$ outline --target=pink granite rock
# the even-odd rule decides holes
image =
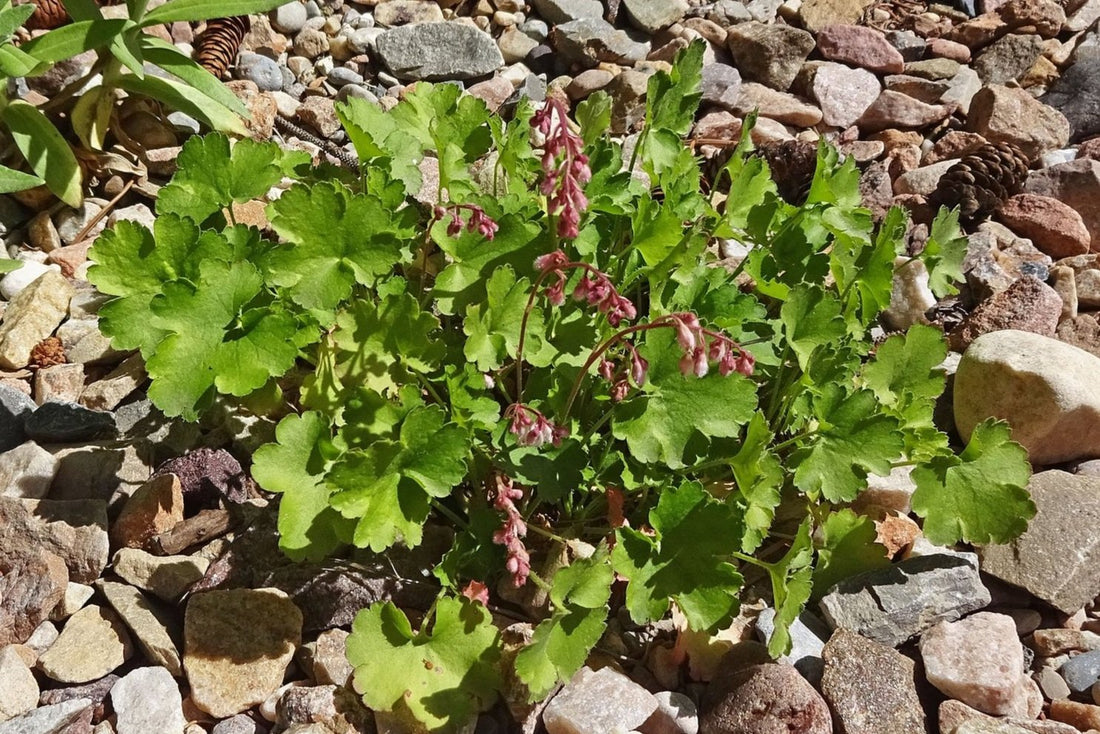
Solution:
[[[888,42],[882,33],[869,27],[853,25],[831,25],[821,30],[817,37],[817,46],[822,55],[827,59],[861,67],[872,71],[884,73],[901,73],[904,68],[904,60],[900,52]]]
[[[870,72],[863,69],[854,69],[839,63],[823,62],[816,70],[809,92],[821,109],[822,119],[826,124],[842,128],[846,128],[855,123],[865,111],[878,97],[881,91],[881,85],[876,76]]]
[[[1080,215],[1077,211],[1056,199],[1046,196],[1024,193],[1009,198],[998,213],[998,218],[1020,236],[1031,239],[1038,249],[1055,259],[1089,253],[1091,237]]]
[[[899,92],[887,90],[882,92],[861,117],[857,123],[864,132],[875,132],[891,128],[920,128],[946,118],[955,109],[955,105],[931,105]]]
[[[1010,715],[1027,717],[1030,688],[1025,685],[1023,648],[1017,635],[1014,621],[1008,615],[980,612],[957,622],[941,622],[923,634],[919,645],[928,681],[947,696],[957,699],[978,710],[993,715]]]
[[[770,734],[783,731],[793,734],[832,734],[833,729],[830,711],[819,693],[791,665],[768,663],[749,666],[711,686],[720,685],[725,690],[715,693],[717,703],[704,713],[700,721],[699,734]]]
[[[549,734],[586,734],[590,732],[610,731],[618,726],[624,731],[635,729],[644,723],[659,707],[659,701],[644,688],[613,668],[603,668],[597,671],[583,667],[564,688],[550,700],[543,712],[543,723]]]
[[[952,350],[962,352],[978,337],[984,334],[1000,330],[1011,329],[1054,337],[1063,306],[1062,298],[1049,286],[1033,277],[1026,276],[1017,280],[1007,289],[994,295],[972,312],[948,337]]]
[[[1077,211],[1089,232],[1091,237],[1091,247],[1095,250],[1100,250],[1100,160],[1086,159],[1079,159],[1062,163],[1031,173],[1025,185],[1025,190],[1030,193],[1044,195],[1062,202]]]
[[[811,127],[822,120],[822,111],[810,104],[789,93],[777,91],[761,84],[746,82],[741,87],[740,92],[734,111],[740,114],[746,114],[755,109],[759,110],[759,115],[784,123],[801,127]]]
[[[977,92],[971,100],[966,129],[980,134],[991,142],[1009,142],[1017,145],[1032,158],[1036,158],[1046,151],[1061,148],[1068,144],[1070,133],[1070,124],[1063,114],[1055,109],[1036,100],[1027,90],[992,84]]]

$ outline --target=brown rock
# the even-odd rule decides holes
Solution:
[[[870,27],[853,25],[831,25],[820,31],[817,37],[817,48],[826,59],[861,67],[875,72],[886,73],[901,73],[904,68],[904,60],[900,52],[889,43],[883,34]]]
[[[814,37],[806,31],[787,26],[766,24],[753,21],[732,26],[727,33],[727,44],[739,70],[745,80],[756,82],[781,91],[789,88],[800,70],[803,63],[815,45]]]
[[[1030,193],[1044,195],[1057,200],[1073,208],[1080,216],[1091,237],[1090,248],[1100,252],[1100,160],[1078,159],[1030,173],[1024,189]]]
[[[998,9],[998,13],[1010,29],[1031,29],[1036,33],[1045,38],[1052,38],[1057,36],[1066,20],[1066,13],[1061,3],[1054,0],[1010,0]]]
[[[982,136],[964,131],[951,131],[935,142],[932,148],[925,157],[923,162],[927,165],[946,159],[959,158],[974,151],[987,142]]]
[[[1058,339],[1100,357],[1100,322],[1094,314],[1079,314],[1073,317],[1065,319],[1059,324],[1056,333]]]
[[[111,544],[114,549],[125,548],[138,548],[150,551],[155,550],[151,542],[153,536],[169,530],[184,519],[183,493],[179,479],[173,474],[162,474],[150,480],[137,489],[127,501],[111,528]]]
[[[68,572],[62,559],[50,552],[39,550],[20,554],[12,553],[10,547],[5,547],[5,552],[0,557],[0,633],[0,647],[9,644],[23,644],[40,624],[48,619],[50,613],[64,597],[68,579]]]
[[[332,136],[342,129],[341,124],[335,113],[334,101],[328,97],[316,96],[311,96],[306,98],[298,108],[296,115],[301,122],[319,132],[321,136],[327,138]]]
[[[1062,307],[1062,300],[1051,287],[1032,277],[1026,276],[1016,281],[1005,291],[995,294],[971,313],[948,337],[952,350],[962,352],[978,337],[986,333],[1007,329],[1030,332],[1050,337],[1054,337]]]
[[[120,618],[109,608],[90,605],[80,610],[70,617],[57,640],[39,657],[38,668],[53,680],[66,683],[87,683],[103,677],[120,666],[133,655],[133,645],[129,634]]]
[[[1049,283],[1063,300],[1063,306],[1059,326],[1061,329],[1061,322],[1078,316],[1078,302],[1076,290],[1075,274],[1072,268],[1065,266],[1052,266],[1049,270],[1050,277]]]
[[[1028,731],[1037,734],[1079,734],[1078,730],[1065,724],[1048,720],[1040,721],[1010,717],[993,717],[983,713],[957,700],[949,699],[940,703],[939,712],[940,732],[954,732],[966,722],[974,722],[978,727],[965,730],[971,732],[989,732],[993,734],[1023,734]]]
[[[759,110],[759,115],[787,124],[803,127],[811,127],[822,120],[821,110],[791,94],[774,90],[760,84],[746,82],[741,87],[734,111],[741,114],[746,114],[754,110]]]
[[[69,580],[79,583],[92,583],[106,566],[108,555],[106,502],[94,500],[65,501],[0,498],[0,548],[16,557],[41,548],[61,557],[68,569]]]
[[[1100,729],[1100,706],[1075,702],[1067,699],[1051,701],[1049,716],[1054,719],[1071,725],[1082,731]]]
[[[925,716],[914,683],[914,662],[891,648],[845,629],[837,629],[823,649],[824,671],[821,686],[822,693],[834,714],[842,734],[924,734],[926,730]]]
[[[930,55],[937,57],[948,58],[963,64],[969,63],[971,59],[971,52],[969,48],[963,44],[943,38],[934,38],[929,40],[928,49]]]
[[[249,110],[249,116],[246,120],[246,125],[253,138],[259,140],[268,140],[274,133],[274,121],[278,113],[278,105],[276,99],[268,92],[261,92],[256,84],[249,80],[234,80],[225,82],[225,86],[239,98]]]
[[[857,123],[860,128],[866,132],[874,132],[890,128],[921,128],[944,119],[954,111],[955,105],[931,105],[895,91],[887,90],[881,93],[874,103],[866,110]]]
[[[1018,235],[1031,239],[1038,249],[1056,259],[1087,253],[1090,247],[1090,235],[1080,215],[1074,209],[1051,197],[1024,193],[1009,198],[997,214],[998,218]]]
[[[794,734],[831,734],[833,730],[830,712],[824,700],[793,666],[783,664],[767,663],[747,667],[719,683],[715,681],[710,686],[722,685],[723,689],[713,693],[708,690],[708,696],[717,699],[717,703],[701,716],[699,734],[769,734],[782,731]]]
[[[1007,24],[995,13],[986,13],[972,19],[956,25],[945,35],[947,39],[961,44],[972,49],[982,48],[997,38],[1007,30]]]
[[[855,23],[859,21],[865,8],[871,4],[871,0],[804,0],[799,9],[798,13],[804,27],[812,31],[818,31],[830,25]]]
[[[1053,108],[1038,101],[1025,90],[998,85],[989,85],[975,94],[971,101],[967,122],[967,129],[980,134],[991,142],[1008,142],[1017,145],[1033,160],[1046,151],[1063,147],[1069,142],[1070,126],[1064,115]]]

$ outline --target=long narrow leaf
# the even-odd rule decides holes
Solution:
[[[36,107],[18,100],[10,103],[3,113],[3,118],[16,145],[36,173],[43,179],[50,190],[69,206],[76,208],[82,203],[82,182],[81,171],[71,148],[51,122]]]
[[[244,136],[249,134],[240,116],[201,92],[178,81],[147,75],[143,80],[131,75],[125,75],[117,81],[119,87],[128,91],[157,99],[205,123],[216,130]]]
[[[78,21],[103,20],[102,14],[94,0],[62,0],[65,7],[74,21]]]
[[[0,193],[8,193],[25,190],[37,186],[41,185],[45,182],[37,176],[9,168],[4,166],[0,166]]]
[[[23,51],[42,61],[55,62],[70,58],[85,51],[106,47],[122,32],[130,21],[123,19],[80,21],[56,29],[26,43],[21,47]]]
[[[14,7],[9,7],[0,11],[0,40],[8,40],[23,23],[34,13],[36,7],[33,3]]]
[[[145,60],[172,74],[199,91],[243,117],[248,116],[248,109],[222,82],[204,68],[182,53],[174,46],[152,35],[142,35],[141,42]]]
[[[49,68],[49,64],[42,62],[27,54],[20,49],[8,43],[4,43],[0,48],[0,73],[8,77],[31,76],[44,71]]]
[[[83,93],[72,108],[71,115],[71,122],[73,129],[85,147],[94,150],[103,150],[111,115],[114,105],[114,97],[111,90],[101,85]]]
[[[143,56],[140,41],[134,36],[143,35],[139,29],[134,34],[128,33],[117,36],[111,43],[110,48],[112,54],[140,79],[145,77]]]
[[[141,21],[143,26],[180,21],[196,21],[231,16],[264,13],[285,4],[288,0],[169,0],[169,2],[149,12]]]

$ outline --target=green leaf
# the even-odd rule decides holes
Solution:
[[[171,44],[152,35],[140,35],[141,49],[147,61],[174,75],[188,85],[225,107],[232,112],[243,117],[248,116],[248,109],[240,99],[235,95],[214,75],[182,53]],[[285,156],[290,151],[282,151]]]
[[[776,510],[781,500],[781,491],[785,476],[780,460],[770,449],[773,437],[767,422],[762,413],[758,411],[754,414],[747,427],[740,451],[730,461],[737,487],[738,504],[744,519],[744,530],[740,551],[747,553],[753,553],[768,535]]]
[[[244,202],[263,197],[283,176],[283,153],[277,144],[246,139],[238,141],[231,149],[229,139],[221,134],[212,134],[201,137],[191,137],[184,145],[178,157],[178,170],[167,186],[161,189],[157,202],[158,214],[174,214],[188,218],[200,224],[213,214],[235,202]]]
[[[616,545],[612,553],[612,562],[615,570],[627,579],[626,604],[632,619],[639,624],[660,619],[668,609],[670,599],[675,601],[694,630],[713,631],[728,623],[738,611],[738,592],[744,579],[727,560],[740,546],[741,519],[731,507],[710,497],[697,482],[686,482],[679,487],[662,492],[657,507],[650,512],[649,521],[655,532],[654,538],[626,526],[616,531]]]
[[[83,200],[82,177],[80,167],[70,146],[46,116],[36,108],[19,99],[9,103],[3,111],[3,118],[16,145],[35,173],[43,179],[51,192],[69,206],[78,208]]]
[[[215,388],[226,395],[243,396],[263,386],[270,378],[282,376],[296,361],[298,350],[298,326],[294,318],[284,311],[255,302],[263,291],[263,280],[254,265],[244,262],[230,264],[207,259],[199,264],[199,278],[193,283],[178,281],[166,283],[150,304],[155,326],[169,333],[146,363],[152,382],[148,392],[150,398],[166,415],[195,420],[199,407],[206,404]]]
[[[103,16],[94,0],[61,0],[64,6],[74,21],[101,20]]]
[[[705,43],[697,41],[677,53],[670,72],[660,71],[649,78],[647,91],[646,130],[667,130],[681,137],[687,134],[692,124],[701,96],[702,67]]]
[[[456,730],[479,710],[492,702],[500,683],[495,664],[499,657],[498,634],[487,608],[470,600],[442,597],[435,606],[434,622],[429,633],[426,625],[414,634],[406,615],[390,602],[374,604],[358,613],[347,641],[347,657],[354,669],[353,685],[368,708],[384,711],[405,707],[431,731]]]
[[[955,284],[963,279],[962,264],[967,251],[968,239],[959,226],[959,209],[948,210],[941,208],[932,223],[928,240],[918,257],[925,265],[929,273],[929,286],[935,295],[940,298],[958,291]]]
[[[6,77],[33,76],[43,72],[49,67],[49,63],[40,61],[26,53],[19,48],[9,43],[3,43],[0,47],[0,74]],[[22,7],[34,7],[33,3]]]
[[[5,3],[0,12],[0,41],[5,42],[11,39],[15,32],[35,11],[37,5],[30,3],[12,7],[9,3]]]
[[[791,648],[790,625],[799,617],[811,595],[813,587],[813,546],[811,536],[812,522],[808,517],[800,526],[790,548],[781,560],[767,566],[772,585],[775,612],[774,631],[768,642],[768,654],[776,659],[789,653]]]
[[[357,301],[338,317],[335,335],[337,369],[336,374],[344,385],[361,385],[381,393],[396,389],[398,385],[416,380],[409,372],[430,373],[436,369],[443,355],[443,346],[438,340],[439,320],[430,313],[422,311],[416,299],[408,293],[383,297],[378,303],[366,299]]]
[[[2,258],[4,259],[0,259],[0,274],[6,274],[15,271],[22,267],[23,261],[19,260]]]
[[[409,207],[399,212],[390,211],[375,196],[353,193],[344,186],[334,183],[319,183],[313,186],[295,185],[270,206],[272,228],[289,243],[271,252],[265,262],[273,283],[285,287],[293,300],[304,307],[329,310],[350,296],[354,284],[372,285],[380,277],[388,275],[402,258],[407,243],[414,235],[415,211]]]
[[[792,290],[780,311],[780,315],[787,341],[797,358],[800,368],[806,369],[811,355],[818,346],[835,342],[847,333],[847,326],[841,315],[841,305],[835,296],[816,286],[799,285]]]
[[[523,317],[531,289],[531,282],[525,278],[518,279],[511,267],[505,266],[495,270],[487,283],[487,296],[486,301],[468,306],[466,317],[463,321],[463,330],[467,336],[463,351],[468,361],[476,363],[478,370],[486,372],[496,369],[516,353]],[[544,317],[537,303],[528,320],[524,360],[536,366],[547,366],[546,361],[534,359],[543,343],[541,338],[544,330]]]
[[[1026,489],[1031,472],[1026,450],[1010,439],[1010,429],[1006,423],[989,419],[976,426],[965,450],[958,457],[953,454],[936,457],[913,470],[912,477],[917,486],[912,498],[913,511],[924,519],[923,528],[924,534],[932,543],[950,545],[960,541],[973,544],[1006,543],[1022,533],[1037,510]]]
[[[844,304],[846,314],[858,314],[861,325],[868,326],[889,304],[891,298],[895,258],[903,248],[908,216],[901,207],[891,207],[881,224],[873,243],[861,234],[853,235],[845,227],[834,228],[835,241],[830,252],[830,267],[837,284],[837,290],[842,293],[848,291],[849,295]]]
[[[143,79],[145,75],[143,54],[140,45],[140,39],[136,38],[136,34],[126,33],[113,38],[110,44],[110,50],[113,56],[118,60],[138,78]]]
[[[422,527],[429,514],[431,499],[445,497],[466,477],[466,458],[469,452],[469,438],[464,430],[453,424],[446,424],[443,412],[437,406],[413,409],[402,422],[399,441],[376,440],[365,449],[348,452],[329,473],[328,482],[335,493],[331,502],[344,516],[358,521],[354,533],[354,544],[380,552],[401,539],[409,547],[417,546],[422,538]]]
[[[174,79],[148,75],[143,80],[133,75],[122,75],[116,81],[117,86],[131,93],[143,95],[162,102],[177,110],[189,115],[204,123],[215,130],[244,138],[249,134],[242,118],[233,110],[188,84]]]
[[[27,42],[20,47],[22,51],[41,61],[48,62],[57,62],[69,59],[86,51],[103,48],[111,44],[126,28],[129,21],[124,19],[101,20],[84,20],[71,23],[55,29]]]
[[[814,411],[821,422],[809,447],[797,451],[791,458],[796,467],[793,483],[804,493],[823,496],[831,502],[850,502],[866,487],[867,473],[884,476],[890,473],[892,462],[899,458],[904,447],[897,419],[880,411],[873,393],[866,389],[848,393],[841,385],[831,384],[822,387],[820,393],[813,398]]]
[[[550,596],[555,606],[553,615],[539,623],[529,645],[519,652],[515,661],[516,673],[527,686],[533,700],[543,699],[557,683],[568,680],[583,666],[589,654],[602,635],[606,627],[607,605],[614,576],[609,560],[606,544],[601,544],[596,553],[588,559],[578,559],[555,574]]]
[[[350,534],[347,521],[329,505],[330,490],[323,481],[327,463],[320,455],[318,444],[330,436],[329,424],[320,413],[309,411],[300,415],[289,415],[282,419],[276,429],[276,441],[262,446],[253,454],[252,475],[263,489],[282,495],[279,506],[278,524],[280,548],[294,560],[318,560],[338,549],[341,535]]]
[[[143,27],[180,21],[197,21],[232,16],[262,14],[285,4],[288,0],[170,0],[164,4],[146,13],[140,21]]]
[[[877,533],[874,521],[869,517],[857,514],[850,509],[845,508],[828,515],[821,527],[822,546],[818,551],[818,562],[813,575],[813,586],[820,597],[837,582],[860,573],[890,566],[884,546],[876,543]]]
[[[227,262],[234,258],[228,240],[212,232],[201,233],[195,223],[173,215],[163,215],[156,218],[153,233],[134,222],[122,221],[99,236],[88,255],[93,264],[88,273],[89,280],[104,294],[120,297],[107,302],[99,312],[99,325],[105,335],[112,338],[112,344],[119,350],[141,349],[147,360],[168,332],[155,323],[150,304],[165,284],[178,280],[196,280],[199,276],[199,262],[215,259]]]
[[[611,125],[611,98],[606,92],[600,90],[589,96],[577,105],[575,112],[575,117],[580,129],[580,134],[586,148],[602,138]]]
[[[612,432],[616,438],[626,441],[633,459],[645,463],[662,464],[672,469],[685,467],[685,454],[689,441],[696,435],[711,438],[731,438],[739,435],[740,427],[751,418],[756,407],[756,384],[736,373],[723,378],[715,371],[702,378],[683,376],[679,370],[680,350],[669,328],[648,332],[646,341],[641,351],[650,364],[648,379],[638,395],[619,405],[613,415]]]
[[[44,184],[42,179],[34,175],[12,169],[5,166],[0,166],[0,193],[8,193],[26,190]]]
[[[71,121],[74,131],[86,147],[95,150],[103,150],[116,100],[110,90],[102,86],[98,86],[83,93],[73,106],[71,113]]]

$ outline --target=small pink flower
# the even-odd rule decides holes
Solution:
[[[516,500],[522,499],[523,493],[521,489],[514,487],[511,478],[498,475],[496,483],[496,495],[492,498],[494,507],[504,514],[502,525],[493,534],[493,543],[504,546],[506,551],[506,568],[512,577],[513,585],[518,588],[524,585],[530,573],[530,558],[522,539],[526,534],[528,528],[515,504]]]
[[[522,446],[529,446],[538,447],[548,443],[557,447],[569,433],[568,428],[554,424],[540,412],[524,404],[514,403],[505,410],[505,417],[511,419],[509,430],[517,437],[517,443]]]
[[[471,580],[462,591],[461,594],[468,599],[478,602],[486,606],[489,604],[489,596],[487,586],[482,582],[475,580]]]
[[[437,205],[433,210],[433,218],[441,221],[449,212],[451,216],[446,232],[449,237],[454,237],[460,234],[463,228],[463,222],[461,216],[463,210],[469,212],[469,219],[465,226],[466,230],[471,232],[476,231],[488,240],[493,240],[499,227],[495,221],[487,215],[481,207],[473,204],[450,204],[445,207]]]
[[[531,124],[544,136],[542,164],[544,177],[540,185],[540,192],[549,198],[549,211],[558,217],[557,232],[560,237],[571,238],[578,236],[580,215],[587,208],[588,202],[581,187],[592,178],[588,159],[583,152],[583,140],[569,128],[566,108],[560,98],[550,97],[539,111],[531,118]]]
[[[537,257],[535,261],[535,266],[538,271],[545,272],[552,270],[559,269],[569,263],[568,257],[561,249]]]
[[[637,350],[632,350],[631,377],[636,386],[640,387],[645,383],[649,366],[648,362],[638,354]]]

